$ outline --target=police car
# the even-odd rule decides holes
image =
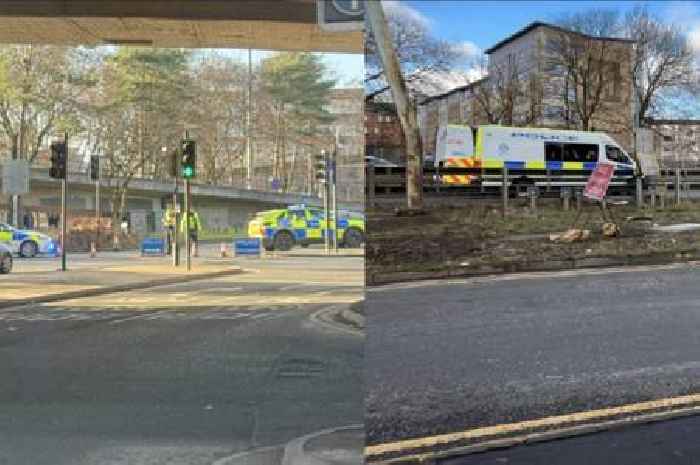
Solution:
[[[263,246],[266,250],[288,251],[296,245],[307,247],[311,244],[324,242],[326,223],[324,211],[320,208],[297,205],[282,209],[269,210],[257,213],[248,225],[248,236],[252,238],[261,238]],[[338,233],[339,245],[349,248],[359,248],[365,241],[365,222],[362,215],[338,211]],[[332,221],[328,227],[332,231],[334,225]]]
[[[8,247],[12,253],[23,257],[32,258],[39,254],[55,254],[57,251],[57,243],[49,236],[38,231],[18,229],[4,223],[0,223],[0,242]]]

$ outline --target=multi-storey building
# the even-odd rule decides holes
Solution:
[[[534,22],[485,51],[488,57],[487,77],[472,83],[426,99],[419,104],[418,110],[425,155],[434,153],[437,128],[440,124],[455,123],[475,125],[494,123],[518,126],[533,126],[555,128],[587,129],[605,131],[613,137],[628,151],[633,148],[633,91],[631,66],[633,41],[612,37],[593,37],[542,22]],[[567,55],[582,51],[589,58],[604,82],[595,111],[591,111],[591,98],[587,103],[587,113],[593,113],[588,121],[583,121],[576,108],[582,106],[570,72],[565,63]],[[578,93],[582,90],[579,83]]]

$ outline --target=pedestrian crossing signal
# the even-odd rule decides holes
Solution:
[[[67,150],[65,142],[55,142],[50,145],[51,155],[51,160],[50,177],[56,179],[66,179]]]

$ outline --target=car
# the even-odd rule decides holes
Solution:
[[[384,167],[397,167],[400,166],[383,158],[378,157],[369,155],[365,156],[365,162],[367,166]]]
[[[12,271],[13,260],[12,253],[9,247],[3,244],[0,244],[0,274],[8,274]]]
[[[283,209],[268,210],[257,213],[248,225],[248,237],[253,238],[260,238],[264,249],[268,251],[289,251],[296,245],[303,247],[316,243],[324,243],[324,232],[326,228],[325,214],[321,208],[300,205],[293,205]],[[360,248],[365,240],[365,221],[363,215],[342,211],[338,211],[338,231],[339,245],[348,248]],[[332,221],[330,227],[333,227]]]
[[[57,242],[47,235],[37,231],[18,229],[4,223],[0,223],[0,242],[6,245],[13,254],[26,258],[31,258],[41,254],[55,254],[57,251]]]

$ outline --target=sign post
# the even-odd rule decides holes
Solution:
[[[365,0],[317,0],[317,15],[319,27],[324,31],[337,32],[362,31],[364,26],[365,4]]]
[[[591,174],[584,190],[583,196],[589,199],[599,201],[603,201],[606,195],[610,181],[614,173],[615,168],[614,164],[602,162],[597,164],[597,166]]]
[[[11,196],[24,195],[29,193],[29,180],[30,176],[29,171],[29,165],[27,160],[13,159],[5,161],[2,166],[2,194]]]

